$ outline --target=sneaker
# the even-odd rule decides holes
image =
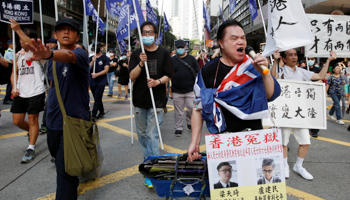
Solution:
[[[125,95],[125,100],[129,99],[128,98],[128,95]]]
[[[302,167],[300,168],[295,165],[294,164],[293,169],[294,171],[305,179],[308,180],[313,180],[313,176],[308,172],[307,172],[305,168]]]
[[[350,110],[350,106],[348,109],[347,107],[346,114],[349,114]]]
[[[336,123],[340,125],[344,125],[344,122],[341,120],[336,120]]]
[[[32,161],[34,159],[35,151],[31,149],[27,149],[23,157],[22,158],[22,163],[28,163]]]
[[[285,178],[288,179],[289,179],[289,173],[290,175],[289,166],[288,166],[284,168],[285,174]]]
[[[145,183],[145,187],[146,186],[149,188],[153,188],[153,187],[152,183],[149,178],[145,178],[144,185]]]
[[[117,98],[119,98],[117,99],[121,98],[121,94],[119,94]]]
[[[44,134],[47,133],[47,127],[45,126],[41,126],[40,133]]]
[[[328,118],[333,119],[331,120],[336,120],[336,118],[329,114],[328,113]]]
[[[176,130],[175,133],[176,137],[180,137],[182,133],[182,131],[180,130]]]
[[[51,163],[55,163],[55,158],[52,157],[51,159]]]
[[[310,135],[315,138],[319,137],[318,136],[318,134],[316,133],[310,132]]]
[[[191,126],[190,124],[187,124],[187,129],[188,131],[192,131]]]

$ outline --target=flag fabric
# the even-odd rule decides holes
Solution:
[[[230,14],[232,14],[236,6],[236,0],[229,0],[229,2]]]
[[[118,41],[122,40],[130,35],[128,27],[129,23],[128,22],[128,11],[129,9],[130,21],[130,30],[137,28],[136,15],[134,8],[133,1],[129,0],[123,0],[121,3],[120,8],[120,12],[118,28],[117,33],[117,39]],[[140,25],[145,21],[142,12],[139,2],[139,1],[136,0],[135,3],[139,20]],[[131,6],[128,8],[129,4]]]
[[[198,73],[194,87],[196,98],[194,104],[196,108],[202,109],[202,114],[203,118],[206,122],[208,130],[212,133],[216,133],[224,131],[226,128],[225,118],[220,107],[224,107],[234,115],[243,120],[250,120],[268,118],[269,114],[266,94],[264,84],[260,74],[251,63],[252,59],[246,55],[243,61],[234,66],[229,73],[228,73],[220,84],[218,88],[206,88],[202,77],[201,72]],[[274,84],[278,84],[276,80]]]
[[[105,31],[104,32],[105,26],[105,25],[101,18],[97,16],[99,15],[98,14],[96,10],[90,0],[85,0],[86,15],[89,16],[93,16],[94,21],[97,22],[97,20],[99,21],[98,28],[102,35],[104,35]]]
[[[118,41],[120,52],[122,54],[127,52],[127,46],[125,42],[123,41],[125,40],[120,40],[122,41]]]
[[[159,22],[156,14],[153,9],[149,0],[147,0],[146,3],[147,20],[152,22],[157,25],[159,24]]]
[[[254,20],[257,16],[258,15],[257,11],[257,7],[256,2],[255,0],[249,0],[249,9],[251,13],[251,18],[253,22]]]
[[[114,16],[118,16],[119,18],[120,8],[118,4],[118,2],[122,2],[122,0],[105,0],[107,9],[110,15],[114,17],[112,18],[117,18]]]
[[[211,31],[210,24],[211,20],[210,22],[210,17],[209,13],[208,13],[204,3],[203,1],[203,18],[205,19],[206,27],[209,31],[209,32]]]
[[[170,27],[167,19],[166,16],[165,11],[164,14],[164,32],[166,32]]]
[[[163,36],[163,32],[161,31],[157,39],[156,40],[155,44],[158,46],[160,46],[162,43]]]
[[[220,6],[221,5],[217,5],[219,6],[220,14],[222,18],[223,22],[225,22],[225,18],[223,14],[223,12]]]

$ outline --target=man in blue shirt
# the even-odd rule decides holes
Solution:
[[[65,172],[64,159],[63,134],[63,120],[61,111],[58,102],[56,94],[52,68],[52,61],[56,61],[56,66],[58,81],[63,103],[68,116],[85,120],[89,120],[89,101],[90,99],[88,90],[89,84],[89,68],[88,55],[86,51],[80,48],[76,48],[76,43],[79,39],[79,24],[76,20],[68,18],[63,18],[56,22],[54,37],[60,42],[60,50],[51,50],[47,44],[45,48],[39,38],[37,44],[32,40],[34,44],[27,45],[33,53],[32,60],[38,60],[45,59],[49,60],[48,71],[48,77],[52,83],[49,93],[49,97],[47,111],[47,140],[49,149],[52,157],[56,158],[57,186],[56,193],[56,199],[77,199],[77,190],[79,183],[79,179],[75,176],[71,176]]]
[[[13,47],[13,42],[12,40],[8,40],[7,45],[8,43],[8,48],[5,52],[4,57],[7,61],[13,64],[14,61],[13,52],[17,46]],[[11,83],[10,82],[7,86],[6,90],[6,94],[3,100],[3,104],[7,105],[12,103],[11,95],[12,87]]]

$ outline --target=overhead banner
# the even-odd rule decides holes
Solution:
[[[278,48],[281,51],[285,51],[289,49],[303,46],[308,45],[313,43],[313,38],[305,12],[301,2],[301,0],[294,0],[292,1],[270,1],[273,3],[268,3],[268,25],[266,42],[266,46],[262,54],[265,57],[272,55]]]
[[[313,43],[305,47],[307,57],[329,57],[331,51],[335,51],[338,58],[350,57],[350,16],[340,15],[331,15],[311,14],[307,14],[308,21],[310,25],[313,36]]]
[[[287,199],[286,192],[286,188],[283,159],[283,150],[281,133],[281,129],[265,129],[261,130],[235,133],[219,134],[214,134],[205,136],[209,181],[210,194],[212,200],[225,200],[229,199],[233,200],[252,199]]]
[[[20,24],[33,24],[34,21],[33,16],[34,18],[33,0],[2,0],[0,8],[0,21],[3,22],[11,24],[10,19],[14,19],[16,21]]]
[[[269,102],[268,104],[271,116],[275,123],[276,127],[304,128],[315,129],[327,129],[326,108],[326,103],[325,84],[323,83],[308,82],[302,81],[278,80],[281,88],[281,93],[279,97],[272,102]],[[274,126],[269,118],[263,120],[263,126]]]

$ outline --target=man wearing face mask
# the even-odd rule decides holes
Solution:
[[[161,125],[163,118],[163,109],[166,104],[166,91],[165,84],[170,80],[174,73],[174,70],[169,52],[163,47],[155,45],[155,40],[158,35],[157,33],[158,29],[156,25],[150,21],[146,21],[141,26],[142,39],[144,46],[145,52],[142,52],[140,48],[131,53],[129,65],[129,71],[130,79],[134,81],[133,88],[133,99],[136,128],[139,140],[143,153],[144,158],[159,155],[159,134],[158,132],[152,103],[149,88],[152,88],[153,94],[159,125]],[[145,183],[149,188],[153,187],[149,179],[145,179]],[[145,67],[147,62],[150,78],[147,79]]]
[[[172,87],[174,107],[175,127],[175,134],[178,138],[181,136],[184,124],[184,118],[185,106],[187,110],[186,115],[187,127],[188,131],[191,131],[191,118],[193,106],[193,102],[195,97],[193,90],[193,86],[195,82],[196,76],[200,69],[196,59],[185,51],[186,43],[182,40],[178,40],[175,44],[176,48],[176,55],[172,57],[172,61],[174,68],[175,74],[172,80]]]
[[[119,74],[118,77],[118,91],[119,93],[118,98],[121,98],[122,96],[122,92],[121,87],[123,84],[125,91],[125,100],[129,99],[128,98],[128,87],[129,79],[128,62],[126,52],[124,52],[120,58],[120,59],[118,67]]]

